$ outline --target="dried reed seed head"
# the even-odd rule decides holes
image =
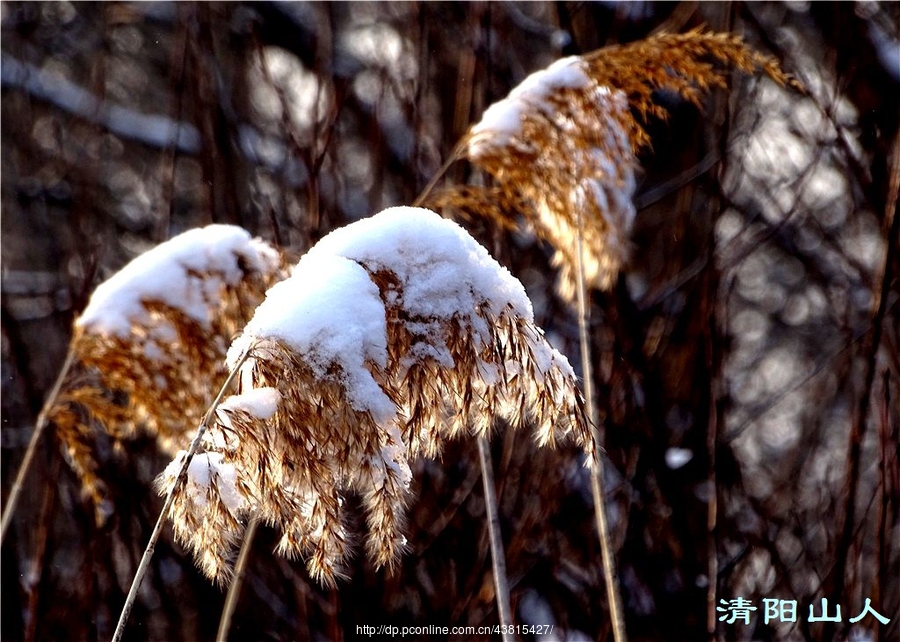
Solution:
[[[349,546],[344,524],[341,491],[359,490],[366,506],[369,531],[368,550],[378,565],[394,563],[403,544],[401,530],[410,475],[397,427],[377,425],[369,412],[353,409],[338,366],[324,375],[282,341],[260,341],[241,368],[239,394],[230,398],[217,412],[216,422],[209,428],[202,445],[210,456],[217,455],[238,474],[233,486],[242,498],[243,516],[252,507],[264,521],[282,531],[278,552],[293,558],[308,553],[307,563],[311,576],[331,586],[341,574],[340,566]],[[216,578],[222,574],[218,567],[204,566],[206,560],[226,561],[232,557],[232,548],[220,549],[224,541],[196,536],[189,542],[205,572]],[[187,536],[197,520],[191,516],[204,512],[203,494],[180,493],[178,506],[193,506],[172,513],[173,520],[188,520],[176,528]],[[221,478],[207,476],[191,480],[195,486],[215,486]]]
[[[531,205],[522,211],[537,234],[556,249],[553,263],[561,267],[560,292],[568,301],[574,301],[577,284],[577,265],[578,231],[583,229],[585,280],[591,286],[607,290],[628,256],[628,238],[635,214],[632,198],[635,187],[634,169],[636,165],[628,130],[632,120],[625,95],[598,84],[589,74],[588,64],[581,58],[572,57],[558,61],[546,69],[531,75],[505,99],[491,106],[469,133],[467,147],[470,160],[490,173],[498,184]]]
[[[751,49],[738,34],[708,32],[702,29],[695,29],[683,34],[661,33],[636,42],[599,49],[584,56],[592,75],[600,83],[617,89],[625,93],[632,108],[646,121],[650,116],[665,119],[668,114],[664,107],[653,101],[653,92],[660,90],[670,91],[700,107],[704,94],[712,87],[727,88],[728,68],[733,67],[746,74],[761,73],[781,85],[787,85],[799,91],[805,91],[802,85],[794,78],[782,71],[777,60]],[[649,146],[649,137],[639,122],[634,121],[631,138],[636,150]]]
[[[205,329],[175,310],[162,308],[158,303],[147,303],[154,309],[147,326],[136,328],[128,338],[79,332],[73,341],[81,366],[95,372],[98,387],[127,396],[130,411],[128,424],[114,424],[98,412],[94,413],[109,433],[121,437],[132,436],[139,427],[156,437],[162,451],[172,454],[184,445],[186,437],[199,422],[207,405],[211,402],[216,381],[228,374],[223,364],[225,351],[223,328]],[[222,298],[230,298],[226,292]]]
[[[188,545],[204,573],[221,586],[229,583],[232,573],[233,553],[241,539],[245,528],[243,517],[248,513],[248,507],[244,505],[244,496],[238,492],[234,467],[224,461],[219,453],[200,453],[193,458],[188,469],[187,481],[181,492],[176,495],[169,513],[177,540]],[[157,487],[164,495],[173,487],[186,453],[182,450],[157,479]]]
[[[85,385],[84,378],[69,375],[70,386],[58,395],[55,405],[49,412],[48,419],[60,435],[65,459],[80,480],[83,495],[91,500],[95,511],[95,521],[98,527],[104,526],[113,512],[113,506],[109,499],[108,487],[103,477],[97,452],[109,452],[108,438],[94,429],[95,414],[124,423],[127,419],[126,409],[109,398],[106,392],[93,385]]]
[[[424,209],[394,208],[324,239],[296,267],[291,278],[274,287],[228,355],[234,368],[248,350],[250,354],[240,367],[239,394],[224,403],[202,444],[236,471],[235,487],[243,505],[283,532],[278,551],[293,557],[306,553],[310,575],[327,584],[334,583],[348,549],[341,494],[356,491],[362,499],[368,525],[367,552],[377,566],[393,565],[404,547],[403,524],[411,474],[407,460],[421,453],[437,455],[444,440],[463,434],[487,435],[498,417],[514,425],[535,424],[538,443],[549,444],[571,434],[593,458],[594,452],[574,374],[565,358],[549,346],[536,326],[523,287],[457,226]],[[197,537],[191,544],[201,560],[225,560],[232,552],[211,550],[223,542]],[[173,517],[191,519],[192,511],[182,510]],[[193,483],[216,484],[212,476]]]
[[[702,95],[711,87],[725,87],[726,71],[710,60],[750,73],[760,71],[782,84],[799,85],[780,70],[775,60],[751,50],[737,35],[692,31],[686,34],[662,34],[630,44],[601,49],[581,57],[564,58],[524,79],[506,98],[488,108],[463,141],[469,161],[491,173],[499,188],[508,192],[504,202],[526,201],[528,205],[520,210],[539,236],[555,248],[553,263],[561,268],[559,288],[563,297],[573,302],[577,284],[577,233],[581,230],[586,285],[607,290],[628,258],[628,239],[636,211],[633,207],[635,152],[650,145],[649,137],[635,113],[645,121],[651,116],[666,119],[667,111],[652,100],[653,92],[666,89],[699,106]],[[459,191],[443,198],[441,205],[466,212],[477,211],[489,218],[504,217],[497,207],[472,208],[472,194]]]
[[[437,211],[448,213],[455,220],[461,220],[472,223],[486,219],[505,230],[516,230],[518,224],[517,217],[529,206],[523,197],[497,186],[484,187],[480,186],[454,185],[449,187],[429,192],[423,199],[422,206]]]
[[[138,257],[97,289],[85,311],[76,322],[72,345],[76,363],[58,404],[79,404],[91,423],[62,420],[57,425],[61,439],[73,456],[76,471],[96,502],[99,495],[91,489],[98,485],[89,472],[98,470],[92,455],[98,438],[88,439],[99,428],[116,439],[131,437],[139,427],[155,437],[161,449],[171,454],[184,447],[212,400],[217,383],[228,374],[223,362],[230,339],[249,319],[269,286],[287,275],[281,252],[234,226],[214,225],[185,233]],[[114,396],[126,399],[127,409],[110,401]],[[76,379],[80,382],[77,396],[72,390]]]

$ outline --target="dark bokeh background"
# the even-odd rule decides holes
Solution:
[[[896,640],[900,635],[900,537],[898,261],[896,202],[900,97],[900,5],[892,3],[136,3],[2,2],[2,476],[5,499],[38,412],[63,360],[72,322],[95,286],[134,256],[185,229],[213,222],[236,223],[299,254],[330,230],[391,205],[412,203],[470,124],[526,75],[563,55],[701,25],[742,33],[751,45],[778,58],[810,90],[806,96],[762,78],[733,77],[730,92],[713,93],[702,113],[664,94],[657,98],[673,112],[669,124],[651,123],[654,150],[643,157],[633,261],[612,293],[595,294],[592,329],[609,467],[607,484],[628,632],[632,641],[709,639],[738,640]],[[460,442],[438,462],[418,462],[409,529],[410,552],[394,577],[373,570],[363,557],[352,562],[352,580],[331,592],[310,583],[303,564],[274,556],[274,533],[261,530],[230,638],[234,640],[354,639],[358,624],[473,625],[497,623],[475,446]],[[108,462],[117,505],[112,521],[99,529],[52,434],[44,443],[2,553],[2,639],[7,640],[108,640],[161,502],[149,486],[166,461],[150,440],[131,442]],[[552,639],[611,639],[586,472],[575,450],[537,451],[525,435],[501,434],[493,442],[513,603],[518,622],[556,625]],[[166,534],[138,599],[127,637],[132,640],[212,640],[224,599]],[[578,365],[575,314],[554,294],[548,249],[527,235],[502,232],[476,220],[467,225],[525,284],[551,340]],[[720,622],[710,599],[750,599],[758,608],[749,625]],[[763,598],[799,601],[797,623],[763,622]],[[807,623],[810,603],[820,612],[822,596],[842,605],[842,623]],[[892,622],[883,627],[871,616],[851,626],[866,598]],[[471,169],[458,162],[445,180],[463,183]]]

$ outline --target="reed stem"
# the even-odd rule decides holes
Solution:
[[[238,558],[235,564],[234,575],[230,584],[224,605],[216,638],[216,642],[227,642],[232,619],[240,594],[252,545],[259,523],[257,515],[253,514],[250,519],[244,537]]]
[[[509,588],[505,560],[505,555],[501,532],[489,442],[483,436],[477,439],[485,498],[486,509],[488,520],[488,529],[492,558],[493,575],[501,630],[501,639],[505,642],[513,642],[515,638],[512,632],[512,620]]]
[[[587,298],[584,268],[584,247],[581,216],[579,211],[577,230],[577,293],[579,337],[584,385],[584,391],[591,434],[595,446],[593,466],[591,468],[591,489],[595,507],[595,517],[600,543],[604,577],[609,605],[609,613],[615,642],[627,642],[616,573],[614,552],[609,530],[606,512],[604,484],[604,471],[599,424],[599,416],[594,391],[589,332],[590,307]]]
[[[126,624],[134,604],[138,590],[147,571],[164,524],[176,496],[186,480],[190,463],[198,449],[202,438],[214,416],[215,412],[238,373],[252,350],[252,346],[248,346],[232,369],[216,397],[204,416],[193,439],[179,471],[175,481],[167,496],[137,570],[128,594],[111,642],[120,642],[124,633]]]

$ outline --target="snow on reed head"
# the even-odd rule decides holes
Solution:
[[[96,289],[82,314],[76,319],[72,346],[77,363],[52,415],[86,491],[101,502],[104,491],[97,475],[95,423],[116,439],[132,435],[138,426],[155,436],[161,449],[172,454],[185,445],[214,396],[213,383],[226,374],[224,359],[229,340],[248,321],[267,288],[287,274],[280,252],[237,226],[212,225],[188,231],[138,256]],[[127,399],[127,408],[113,399]]]
[[[197,501],[198,493],[180,495],[173,513],[176,532],[195,552],[206,573],[219,580],[228,579],[231,543],[240,535],[242,511],[253,510],[283,532],[278,550],[292,556],[307,552],[310,574],[327,585],[334,583],[348,548],[341,494],[353,490],[362,496],[369,532],[365,547],[376,565],[394,565],[405,543],[402,529],[411,476],[408,459],[421,454],[436,456],[444,439],[460,435],[488,435],[496,420],[533,425],[539,444],[553,444],[558,437],[571,436],[590,453],[594,453],[575,378],[566,358],[551,347],[533,322],[532,307],[521,285],[460,227],[423,208],[392,208],[327,235],[298,262],[290,278],[270,289],[251,322],[229,350],[228,363],[234,368],[247,352],[239,377],[239,397],[267,389],[276,406],[273,412],[266,404],[225,402],[204,441],[206,452],[222,454],[222,462],[234,466],[237,479],[226,478],[225,493],[233,487],[245,498],[240,503],[220,501],[214,513],[223,516],[214,527],[197,530],[215,493],[215,476],[203,474],[195,484],[214,489]]]
[[[378,290],[363,267],[346,257],[309,253],[304,256],[294,269],[292,277],[273,286],[249,323],[228,351],[228,363],[231,368],[247,347],[260,338],[282,341],[294,352],[303,356],[317,379],[334,379],[347,391],[348,401],[355,410],[370,413],[378,419],[386,419],[395,412],[395,407],[382,391],[367,367],[367,362],[377,369],[385,369],[387,362],[387,334],[384,309]]]
[[[489,106],[484,112],[480,121],[471,127],[468,138],[468,154],[470,158],[479,158],[496,152],[497,148],[513,144],[529,144],[521,139],[523,122],[530,112],[537,111],[552,119],[556,111],[551,95],[562,89],[583,90],[592,84],[582,58],[571,56],[556,61],[547,68],[533,73],[518,85],[503,99]]]
[[[636,152],[650,147],[650,138],[643,125],[650,117],[666,119],[667,109],[654,101],[656,91],[670,92],[698,106],[710,87],[726,87],[728,66],[750,73],[761,71],[780,84],[799,85],[780,70],[776,60],[751,50],[737,35],[696,30],[682,34],[659,34],[632,43],[608,47],[577,57],[564,58],[528,76],[504,98],[486,109],[480,121],[472,126],[459,147],[471,162],[493,176],[493,185],[452,187],[427,198],[423,201],[465,216],[483,216],[507,227],[517,227],[520,216],[555,249],[554,263],[560,267],[559,290],[566,299],[573,302],[577,283],[578,235],[582,235],[586,286],[601,289],[610,288],[630,255],[628,239],[635,216],[634,204]]]
[[[531,74],[505,98],[489,107],[480,121],[471,128],[466,138],[468,159],[489,172],[499,183],[508,185],[533,205],[529,221],[539,235],[549,241],[555,250],[553,263],[561,268],[559,290],[567,300],[574,301],[578,259],[578,230],[583,234],[586,282],[591,286],[603,289],[609,288],[628,255],[628,238],[635,216],[632,200],[635,188],[634,170],[636,162],[625,124],[630,117],[626,94],[598,84],[591,76],[587,62],[578,56],[557,60],[548,68]]]
[[[86,328],[95,333],[127,337],[135,326],[148,327],[153,325],[153,313],[147,303],[163,304],[205,328],[209,327],[217,310],[216,298],[224,287],[237,287],[247,273],[272,274],[279,269],[281,260],[279,252],[260,239],[253,239],[245,229],[231,225],[216,224],[187,231],[137,257],[95,290],[87,306],[76,322],[76,326]]]
[[[409,318],[418,320],[417,332],[427,338],[427,348],[439,362],[451,365],[453,360],[443,341],[442,320],[454,318],[469,326],[478,342],[489,332],[485,318],[500,317],[506,309],[529,322],[533,322],[533,310],[523,286],[459,225],[421,208],[396,207],[325,236],[311,251],[311,255],[331,254],[346,257],[361,264],[371,275],[388,274],[397,279],[390,296],[400,296],[396,302]],[[461,312],[483,308],[485,316]]]

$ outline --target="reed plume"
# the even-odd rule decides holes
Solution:
[[[408,463],[413,456],[438,456],[445,440],[463,436],[488,436],[499,421],[516,428],[532,425],[539,445],[554,445],[558,439],[572,437],[594,459],[594,451],[574,373],[565,357],[552,348],[534,324],[532,307],[521,285],[460,227],[423,208],[393,208],[327,235],[299,261],[290,278],[272,287],[250,322],[228,352],[231,366],[245,357],[238,376],[238,393],[220,405],[202,443],[204,451],[190,468],[188,490],[177,495],[171,515],[177,536],[191,547],[204,572],[221,583],[228,580],[234,547],[251,512],[282,532],[278,551],[289,556],[306,555],[310,575],[328,585],[334,584],[349,545],[342,503],[345,491],[361,495],[368,525],[367,551],[376,566],[393,566],[404,546],[403,523],[411,476]],[[173,488],[178,459],[159,482],[162,492]]]
[[[97,288],[75,325],[71,346],[74,356],[73,364],[49,414],[64,445],[68,459],[98,510],[98,519],[109,510],[106,487],[98,471],[97,453],[105,440],[116,444],[141,432],[154,436],[161,450],[171,455],[184,446],[213,398],[213,383],[227,374],[224,359],[229,342],[251,316],[269,286],[287,275],[281,253],[237,226],[213,225],[184,233],[141,255]]]
[[[473,216],[480,215],[509,228],[520,216],[555,251],[551,262],[560,269],[558,289],[565,300],[576,302],[578,264],[576,235],[581,234],[584,246],[583,269],[588,287],[609,290],[630,255],[629,237],[636,213],[632,198],[636,188],[637,153],[651,146],[645,125],[649,118],[667,119],[668,111],[653,99],[657,91],[671,92],[698,106],[709,88],[725,86],[729,66],[748,73],[761,71],[781,84],[794,83],[772,59],[750,49],[737,35],[696,30],[683,34],[661,34],[629,44],[604,48],[584,55],[564,58],[528,76],[502,100],[490,106],[462,140],[457,152],[495,179],[490,187],[452,187],[428,196],[423,203]]]

